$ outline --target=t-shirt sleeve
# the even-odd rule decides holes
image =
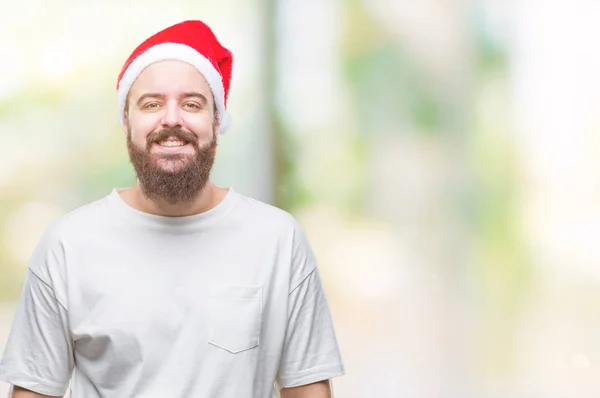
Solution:
[[[49,277],[48,266],[53,266],[58,257],[49,253],[43,253],[45,242],[38,247],[27,273],[22,292],[4,353],[0,363],[0,380],[16,385],[41,394],[56,396],[63,396],[67,391],[74,363],[73,356],[73,345],[68,328],[68,312],[65,306],[58,298],[54,287],[55,281]]]
[[[292,259],[292,273],[297,278],[292,278],[291,289],[288,302],[288,322],[283,350],[277,377],[277,383],[280,388],[286,388],[304,385],[340,376],[345,373],[327,300],[321,281],[315,259],[306,237],[300,228],[297,228]]]

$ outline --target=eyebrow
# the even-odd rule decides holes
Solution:
[[[204,104],[202,105],[206,105],[208,101],[206,97],[200,93],[196,92],[186,92],[181,95],[181,97],[185,99],[194,97],[200,99],[200,101]],[[138,106],[145,100],[149,98],[164,98],[165,96],[164,94],[156,93],[148,93],[141,95],[137,102],[136,102]]]

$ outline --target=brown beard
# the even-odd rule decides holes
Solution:
[[[214,133],[211,141],[200,149],[196,135],[192,133],[174,128],[167,128],[151,134],[147,137],[146,148],[141,148],[133,143],[130,130],[127,135],[127,146],[130,159],[136,173],[142,193],[151,200],[163,200],[171,204],[176,204],[188,202],[196,198],[201,191],[207,184],[216,155],[217,139]],[[196,152],[195,156],[187,154],[158,154],[150,152],[152,145],[169,137],[175,137],[193,146]],[[170,165],[169,169],[164,168],[161,163]]]

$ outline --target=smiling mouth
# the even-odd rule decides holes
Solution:
[[[165,141],[160,141],[156,143],[159,145],[165,147],[176,147],[183,146],[187,144],[187,142],[179,140],[163,140]]]
[[[182,147],[187,145],[190,144],[190,141],[184,138],[179,136],[172,135],[160,140],[154,141],[154,144],[161,147],[168,148],[173,148]]]

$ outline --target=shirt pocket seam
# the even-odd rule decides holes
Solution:
[[[254,348],[260,345],[260,335],[262,327],[263,306],[262,287],[254,286],[224,286],[211,287],[209,298],[209,326],[208,343],[232,354],[237,354]]]

